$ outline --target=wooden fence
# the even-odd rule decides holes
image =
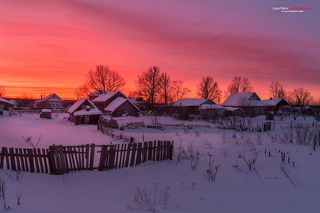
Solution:
[[[10,170],[21,171],[26,171],[44,173],[51,173],[51,170],[48,155],[48,149],[37,149],[15,148],[9,148],[3,147],[1,148],[0,157],[0,169],[4,169],[6,165],[6,169]]]
[[[101,171],[126,167],[133,167],[149,160],[154,161],[169,160],[173,160],[173,142],[167,141],[155,141],[151,142],[126,144],[102,145],[89,144],[76,146],[69,146],[55,145],[51,146],[47,149],[34,149],[10,148],[2,147],[0,154],[0,169],[7,169],[17,171],[25,171],[41,173],[48,173],[57,175],[72,172],[84,170],[92,170],[97,169]]]

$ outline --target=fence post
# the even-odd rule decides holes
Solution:
[[[100,160],[98,170],[101,171],[105,170],[106,162],[106,157],[107,147],[106,145],[102,145],[101,150]]]
[[[1,149],[0,158],[0,169],[3,169],[4,167],[4,161],[6,154],[7,156],[7,152],[8,152],[6,147],[2,147]]]
[[[55,153],[55,146],[53,145],[54,146],[49,146],[48,153],[48,158],[49,166],[51,174],[57,175],[55,174],[57,174],[57,170],[56,165],[54,151]]]
[[[167,159],[172,160],[173,160],[173,146],[174,142],[172,141],[173,142],[169,142],[168,149],[168,155]]]
[[[27,149],[28,156],[30,168],[30,172],[33,172],[31,173],[35,172],[35,167],[32,152],[33,154],[32,149],[28,148],[30,149]]]
[[[91,149],[90,152],[90,164],[89,167],[90,165],[90,170],[93,170],[94,165],[94,161],[95,149],[95,144],[92,143],[90,149]]]

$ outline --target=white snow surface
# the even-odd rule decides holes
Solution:
[[[140,111],[138,107],[128,99],[120,97],[118,97],[110,103],[105,109],[105,111],[112,112],[114,111],[123,104],[127,101],[134,107],[138,110]]]
[[[98,109],[96,108],[91,108],[88,110],[84,109],[76,111],[75,113],[74,111],[74,116],[78,116],[89,115],[99,115],[103,113]]]
[[[53,111],[49,109],[42,109],[41,112],[48,112],[48,113]]]
[[[255,93],[253,92],[244,92],[240,93],[234,93],[229,96],[223,103],[222,105],[225,106],[243,106],[244,104],[248,104],[252,98]]]
[[[121,98],[123,97],[118,97],[108,105],[105,109],[106,111],[113,112],[115,110],[129,99]]]
[[[225,108],[221,105],[213,104],[203,104],[198,108],[201,109],[217,109],[222,110]]]
[[[169,199],[166,209],[161,205],[156,205],[156,212],[167,213],[210,213],[214,212],[223,213],[318,213],[320,208],[318,202],[320,191],[320,172],[319,168],[320,156],[320,150],[315,151],[309,146],[272,142],[271,135],[286,131],[291,122],[297,122],[311,124],[316,121],[310,118],[299,118],[295,121],[288,118],[282,120],[276,118],[276,128],[271,132],[264,133],[246,132],[241,133],[227,130],[220,130],[215,128],[201,127],[191,129],[169,126],[163,130],[144,128],[135,129],[115,130],[113,134],[121,134],[127,137],[134,137],[136,141],[161,140],[175,140],[175,152],[173,161],[153,162],[148,162],[133,168],[128,168],[101,172],[97,171],[84,171],[57,176],[24,172],[21,182],[16,181],[14,172],[4,170],[0,172],[0,177],[6,182],[7,194],[6,202],[10,207],[9,213],[64,213],[75,212],[79,213],[104,212],[120,213],[141,212],[151,212],[135,206],[134,197],[135,187],[141,187],[147,190],[150,200],[154,199],[154,189],[157,188],[156,196],[160,198],[164,188],[169,187]],[[60,114],[54,115],[52,120],[46,120],[38,119],[39,115],[24,115],[20,116],[6,117],[0,117],[0,142],[2,146],[24,147],[23,136],[34,136],[36,139],[41,132],[41,139],[40,146],[45,147],[52,144],[73,144],[94,143],[98,144],[123,143],[97,131],[95,125],[81,125],[75,126],[63,119],[66,114]],[[240,153],[249,159],[252,148],[256,150],[258,155],[256,168],[261,180],[255,172],[249,170],[243,160],[238,157]],[[177,156],[182,150],[189,158],[199,152],[199,162],[197,168],[192,170],[190,160],[184,159],[178,163]],[[215,182],[209,182],[207,176],[208,164],[210,154],[212,158],[212,166],[219,168]],[[156,121],[173,124],[190,123],[197,124],[206,122],[202,121],[182,121],[167,117],[158,117]],[[290,153],[291,161],[295,162],[295,167],[281,163],[279,150]],[[279,168],[283,165],[286,167],[291,179],[296,184],[296,188]],[[16,205],[16,194],[22,194],[21,205]],[[0,213],[2,210],[2,200],[0,200]],[[151,116],[142,119],[154,120]],[[272,153],[270,157],[264,151]],[[258,117],[257,122],[261,121],[262,117]]]
[[[102,94],[97,97],[98,98],[93,99],[93,102],[103,102],[108,100],[118,93],[119,92],[107,92],[109,93]]]
[[[223,103],[222,105],[225,106],[275,106],[283,100],[282,98],[278,98],[262,100],[258,97],[259,100],[256,100],[254,96],[255,95],[257,95],[253,92],[244,92],[240,93],[234,93],[229,96]]]
[[[2,98],[0,98],[0,102],[8,103],[9,104],[13,105],[13,103],[12,102]]]
[[[46,148],[53,144],[66,144],[73,145],[94,143],[99,144],[106,144],[110,142],[104,135],[97,131],[96,125],[79,125],[77,126],[67,120],[69,116],[67,113],[52,113],[52,119],[41,119],[39,114],[22,114],[22,116],[4,117],[0,117],[0,146],[15,147],[28,147],[28,146],[23,139],[31,136],[35,142],[40,137],[39,147]]]

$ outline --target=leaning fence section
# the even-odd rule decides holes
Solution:
[[[50,162],[49,163],[48,153],[48,149],[37,149],[15,148],[9,148],[3,147],[1,148],[0,157],[0,169],[4,169],[5,168],[9,170],[20,171],[25,171],[43,173],[51,173]]]
[[[17,171],[24,171],[42,173],[48,173],[56,175],[85,170],[92,170],[97,169],[101,171],[124,168],[125,167],[133,167],[147,161],[153,161],[172,160],[173,156],[173,142],[169,141],[153,141],[151,142],[135,143],[127,144],[99,145],[91,144],[72,146],[53,145],[46,149],[10,148],[2,147],[0,154],[0,169],[5,169]]]
[[[153,161],[172,160],[173,156],[173,142],[167,141],[154,141],[152,142],[137,143],[127,144],[119,144],[108,146],[102,147],[100,161],[98,169],[101,171],[111,169],[119,169],[125,167],[133,167],[147,161]]]

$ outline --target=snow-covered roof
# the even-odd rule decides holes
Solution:
[[[128,102],[138,110],[140,111],[140,109],[133,103],[128,99],[120,97],[118,97],[108,105],[105,109],[106,111],[111,112],[115,111],[116,109],[126,102]]]
[[[264,106],[277,106],[281,101],[285,101],[284,99],[280,98],[276,98],[272,99],[264,100],[260,101],[263,102]]]
[[[201,110],[208,109],[222,109],[220,110],[224,109],[224,107],[220,105],[214,104],[202,104],[199,109],[203,109]]]
[[[128,100],[129,100],[133,103],[137,104],[140,103],[144,103],[144,100],[141,98],[137,98],[139,97],[135,98],[128,98]]]
[[[68,110],[68,113],[74,113],[84,102],[88,101],[89,104],[93,106],[93,108],[97,108],[89,99],[83,98],[84,99],[80,99],[73,104]]]
[[[53,112],[49,109],[42,109],[41,112],[46,112],[48,113]]]
[[[255,104],[259,104],[260,103],[255,103],[256,101],[260,101],[260,99],[256,94],[255,92],[244,92],[240,93],[234,93],[232,94],[226,99],[222,105],[225,106],[251,106]]]
[[[118,93],[117,91],[113,91],[115,92],[110,92],[103,94],[100,95],[94,99],[93,98],[93,102],[104,102],[108,100]]]
[[[12,105],[13,105],[13,103],[5,99],[1,98],[0,97],[0,102],[6,103]]]
[[[233,111],[239,111],[237,110],[242,111],[244,111],[240,108],[232,107],[225,107],[223,108],[227,111],[235,112]]]
[[[91,115],[99,115],[103,113],[98,109],[96,108],[92,108],[88,110],[86,109],[79,110],[73,113],[75,114],[72,115],[76,116]]]
[[[210,101],[210,99],[200,98],[184,98],[182,99],[178,99],[175,103],[174,101],[173,106],[200,106],[205,103],[209,101]]]
[[[43,102],[49,100],[62,101],[62,100],[59,96],[54,93],[51,94],[40,100],[34,101],[37,103]]]

